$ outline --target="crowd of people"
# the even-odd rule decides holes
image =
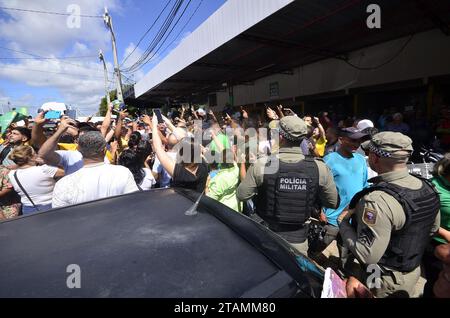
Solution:
[[[447,296],[450,273],[442,263],[443,245],[450,241],[450,153],[435,166],[432,182],[408,174],[406,166],[413,152],[413,141],[408,135],[421,142],[421,127],[405,124],[402,114],[386,112],[376,120],[351,118],[335,121],[325,112],[316,115],[297,114],[292,110],[281,106],[274,108],[267,107],[264,115],[248,112],[244,109],[215,113],[202,108],[186,107],[171,110],[167,117],[159,114],[130,117],[126,110],[117,111],[117,120],[112,120],[113,106],[109,106],[103,123],[80,122],[63,115],[49,131],[45,112],[40,112],[27,126],[13,124],[4,131],[0,147],[0,174],[2,178],[0,193],[0,220],[124,194],[156,188],[179,187],[190,189],[220,202],[236,212],[253,218],[288,241],[294,249],[314,258],[333,242],[337,242],[339,253],[338,271],[365,282],[364,273],[354,273],[350,268],[356,261],[364,269],[375,263],[381,271],[381,286],[372,291],[376,297],[412,296],[420,275],[426,275],[428,282],[423,295]],[[441,147],[448,147],[450,111],[445,107],[441,121],[436,127]],[[311,218],[320,224],[320,245],[311,234]],[[441,261],[433,254],[436,246],[440,252]]]

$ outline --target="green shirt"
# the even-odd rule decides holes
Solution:
[[[441,177],[436,177],[431,180],[439,193],[440,199],[441,226],[443,228],[446,230],[450,230],[450,184],[445,178]],[[442,243],[448,243],[444,239],[435,237],[435,241],[436,240]]]
[[[228,139],[227,136],[221,133],[217,135],[217,138],[220,142],[224,150],[230,148],[230,144]],[[213,151],[217,152],[218,150],[218,146],[217,146],[215,141],[213,140],[210,145],[210,150]]]
[[[241,202],[237,199],[237,188],[239,184],[239,167],[235,164],[233,166],[227,169],[222,169],[209,181],[207,196],[212,198],[218,201],[234,210],[238,212],[242,212],[242,206]]]

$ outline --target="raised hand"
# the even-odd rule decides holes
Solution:
[[[119,112],[119,119],[122,120],[126,118],[129,114],[127,113],[127,109],[125,109]]]
[[[42,111],[44,112],[40,112],[34,119],[34,123],[37,125],[42,125],[46,123],[49,120],[45,118],[45,114],[49,111]]]
[[[297,114],[290,108],[284,108],[285,113],[286,111],[290,116],[294,116]]]
[[[273,120],[277,120],[278,118],[278,116],[274,110],[272,110],[269,106],[266,111],[266,113],[269,119]]]
[[[152,120],[149,115],[143,115],[141,118],[142,122],[144,122],[144,124],[148,125],[151,129],[152,127]]]
[[[246,110],[242,107],[241,108],[242,116],[244,119],[248,119],[248,114]]]
[[[66,131],[68,128],[77,129],[76,126],[77,125],[75,121],[67,116],[63,116],[60,121],[60,123],[58,129],[59,130]]]

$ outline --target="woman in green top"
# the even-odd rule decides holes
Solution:
[[[448,243],[450,240],[450,153],[447,153],[442,160],[441,160],[434,166],[432,183],[434,184],[436,188],[439,193],[440,200],[441,226],[438,233],[439,236],[433,238],[437,241],[441,243]]]
[[[206,184],[206,195],[218,201],[232,209],[238,212],[242,212],[242,202],[239,201],[237,197],[237,189],[239,182],[240,170],[230,149],[222,149],[220,153],[210,152],[214,160],[210,166],[210,171],[211,171]]]
[[[433,171],[433,178],[431,180],[439,194],[440,200],[440,207],[441,225],[436,237],[434,237],[427,248],[423,261],[427,282],[424,291],[424,297],[432,296],[433,294],[432,288],[439,275],[439,273],[442,268],[442,262],[435,257],[434,250],[436,246],[450,242],[450,153],[447,153],[442,160],[435,164]]]

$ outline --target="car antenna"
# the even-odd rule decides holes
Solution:
[[[185,212],[185,215],[192,216],[197,215],[197,208],[202,197],[203,197],[205,190],[203,190],[203,191],[197,199],[195,203]]]

